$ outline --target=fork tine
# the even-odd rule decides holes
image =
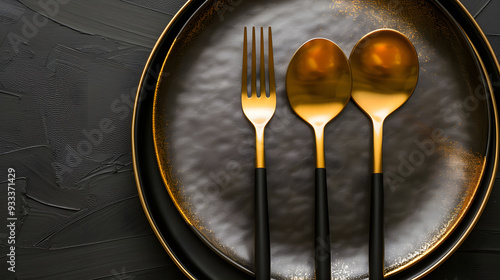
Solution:
[[[268,32],[268,64],[269,86],[270,92],[269,94],[271,98],[275,98],[276,94],[275,84],[274,63],[273,50],[272,35],[272,31],[270,26],[269,25]]]
[[[265,73],[265,63],[264,44],[264,34],[263,27],[261,27],[260,30],[261,39],[260,40],[260,97],[266,97],[266,92]]]
[[[255,27],[253,27],[252,30],[252,63],[251,68],[252,66],[251,73],[251,97],[256,96],[256,42],[255,31]]]
[[[247,29],[248,28],[244,27],[244,32],[243,53],[242,80],[242,84],[241,93],[243,98],[243,94],[244,95],[247,97],[248,97],[248,93],[247,74],[247,48]]]

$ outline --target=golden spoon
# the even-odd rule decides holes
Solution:
[[[316,139],[316,158],[315,225],[315,248],[316,280],[331,279],[331,262],[329,221],[324,148],[324,128],[326,124],[339,114],[350,100],[352,84],[350,68],[347,58],[339,47],[330,40],[318,38],[308,41],[299,48],[294,55],[289,65],[286,78],[286,86],[289,101],[295,113],[312,126],[314,130]]]
[[[350,61],[353,79],[352,97],[358,106],[371,118],[373,125],[373,169],[370,214],[369,263],[369,279],[374,280],[383,279],[384,269],[384,232],[383,228],[384,216],[383,212],[384,204],[382,158],[383,123],[385,118],[406,102],[412,94],[416,86],[419,73],[419,67],[418,56],[413,45],[406,36],[397,31],[389,29],[381,29],[370,33],[363,37],[354,48],[350,56]]]

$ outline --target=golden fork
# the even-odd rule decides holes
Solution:
[[[252,28],[251,75],[251,94],[249,98],[248,94],[247,71],[247,29],[245,26],[244,31],[243,56],[241,101],[243,112],[247,118],[253,125],[255,129],[256,141],[255,191],[255,277],[259,280],[270,280],[270,252],[269,229],[267,197],[267,180],[265,164],[264,147],[264,133],[265,127],[274,114],[276,107],[276,96],[274,70],[271,26],[268,30],[268,66],[269,96],[267,96],[266,91],[265,58],[264,51],[264,30],[261,26],[260,47],[260,96],[257,95],[256,48],[255,27]]]

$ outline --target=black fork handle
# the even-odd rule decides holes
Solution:
[[[317,280],[331,280],[331,262],[330,239],[329,217],[327,188],[326,177],[326,168],[316,168],[315,177],[316,175],[315,206],[315,236],[316,234],[315,243],[315,270]]]
[[[267,187],[267,176],[265,168],[256,168],[255,171],[255,279],[260,280],[270,280],[270,248],[269,227],[268,210]]]

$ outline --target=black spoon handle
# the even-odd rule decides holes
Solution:
[[[384,198],[383,177],[383,173],[374,173],[372,176],[372,183],[370,211],[370,223],[369,246],[369,280],[380,280],[384,279],[384,205]]]
[[[326,169],[322,168],[316,168],[315,210],[315,270],[317,280],[331,280],[331,263],[330,240],[329,218],[327,189],[326,178]]]
[[[267,191],[267,177],[265,168],[256,168],[255,171],[255,278],[258,280],[270,280],[270,248],[269,229]]]

